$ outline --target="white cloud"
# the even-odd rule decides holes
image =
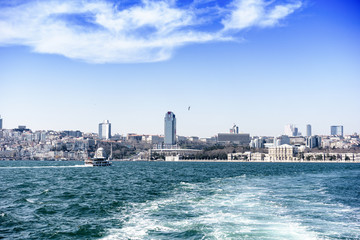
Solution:
[[[233,3],[235,6],[235,10],[231,12],[230,16],[226,18],[226,19],[222,21],[225,27],[225,29],[241,29],[249,27],[257,24],[259,20],[264,14],[264,2],[261,0],[239,0],[235,3]]]
[[[35,52],[57,54],[72,58],[96,63],[117,62],[151,62],[169,59],[176,47],[191,43],[200,43],[213,41],[230,40],[231,36],[224,37],[222,30],[209,32],[196,30],[196,28],[202,21],[193,8],[188,9],[176,8],[173,2],[144,0],[141,5],[133,6],[119,11],[116,6],[104,1],[53,1],[32,1],[16,6],[4,7],[0,8],[0,45],[16,44],[30,46]],[[269,9],[263,0],[243,0],[235,2],[235,10],[222,21],[225,29],[241,29],[253,26],[261,26],[265,27],[277,24],[279,20],[287,16],[300,7],[301,3],[282,5],[278,5]]]
[[[222,22],[224,26],[224,30],[241,30],[247,28],[256,26],[261,27],[271,27],[277,25],[279,21],[295,11],[296,9],[300,8],[302,4],[299,1],[287,4],[276,4],[274,1],[268,2],[264,0],[237,0],[231,4],[234,9]]]
[[[295,2],[297,3],[282,5],[278,5],[276,6],[267,13],[259,24],[259,25],[264,27],[277,25],[279,21],[280,20],[284,18],[295,11],[296,9],[300,8],[302,4],[299,2]]]

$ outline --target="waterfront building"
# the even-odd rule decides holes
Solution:
[[[268,159],[270,161],[291,161],[295,160],[295,149],[293,146],[286,144],[279,146],[274,146],[269,148]]]
[[[248,134],[242,134],[224,133],[218,133],[218,142],[221,143],[231,143],[247,146],[250,144],[250,135]]]
[[[197,154],[202,152],[200,151],[202,150],[192,149],[181,149],[178,147],[173,145],[169,148],[163,148],[163,146],[159,146],[159,148],[157,148],[149,149],[149,153],[148,155],[150,160],[154,160],[158,158],[159,156],[163,156],[164,158],[167,156],[179,156],[179,158],[192,158],[194,159]]]
[[[336,136],[343,136],[343,126],[341,125],[337,125],[339,126],[331,126],[331,135]]]
[[[310,124],[307,124],[306,127],[306,136],[308,137],[312,136],[312,129]]]
[[[167,145],[175,145],[176,143],[176,118],[174,113],[170,111],[169,111],[165,114],[164,121],[164,144]]]
[[[246,152],[242,153],[231,153],[227,154],[227,160],[231,161],[235,160],[246,161],[264,161],[265,158],[265,154],[264,153],[254,152],[256,153],[249,152]]]
[[[179,161],[180,159],[180,155],[168,155],[170,156],[165,156],[165,161]]]
[[[111,122],[110,124],[109,120],[104,120],[102,124],[101,122],[99,125],[99,138],[102,139],[110,139],[111,137]]]
[[[285,125],[284,130],[285,135],[290,136],[297,136],[298,134],[298,128],[296,127],[292,124],[287,124],[289,125]]]

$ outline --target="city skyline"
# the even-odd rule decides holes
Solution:
[[[216,1],[209,1],[200,6],[195,2],[181,4],[175,1],[122,2],[94,1],[92,6],[87,0],[78,5],[67,1],[28,1],[4,2],[0,4],[0,63],[2,67],[0,74],[0,111],[3,121],[3,128],[15,128],[19,125],[25,125],[34,130],[63,130],[76,129],[86,132],[97,132],[98,123],[107,118],[113,123],[111,132],[123,134],[130,133],[158,134],[163,132],[163,113],[171,110],[177,114],[177,135],[209,137],[221,132],[228,132],[234,121],[239,127],[239,132],[268,136],[281,135],[286,124],[293,123],[305,136],[307,123],[312,125],[312,135],[329,135],[329,125],[344,125],[344,136],[359,131],[360,104],[360,75],[359,16],[360,4],[355,1],[329,3],[323,0],[313,1],[274,1],[269,4],[260,0],[238,0],[226,4]],[[117,45],[109,40],[128,32],[142,48],[136,49],[129,45],[129,52],[121,48],[104,50],[95,40],[109,39],[104,46]],[[119,55],[94,55],[92,49],[105,53],[113,51]],[[129,25],[128,29],[121,29],[121,21]],[[50,18],[44,9],[52,9],[53,13]],[[121,18],[124,9],[130,14]],[[54,27],[52,31],[42,35],[50,27]],[[123,44],[131,44],[125,38]],[[92,32],[98,35],[85,35]],[[33,15],[39,16],[31,21]]]
[[[130,135],[134,134],[147,135],[153,135],[164,136],[166,140],[166,135],[168,135],[167,142],[172,142],[172,144],[168,143],[168,145],[172,145],[176,143],[176,136],[195,137],[199,137],[204,138],[204,136],[200,136],[192,134],[188,135],[181,135],[177,134],[176,127],[176,121],[175,114],[169,110],[165,115],[163,121],[164,127],[162,133],[134,133],[135,132],[119,133],[117,132],[113,134],[111,132],[111,124],[109,120],[105,120],[98,124],[98,132],[92,132],[80,131],[81,132],[92,134],[98,134],[100,139],[109,139],[115,135]],[[284,131],[274,136],[281,137],[285,136],[296,137],[309,137],[314,135],[333,136],[344,136],[346,135],[359,134],[356,132],[348,134],[344,134],[343,126],[341,125],[333,126],[335,125],[329,126],[330,128],[328,133],[320,134],[312,134],[312,129],[310,124],[306,124],[304,128],[304,134],[298,130],[297,125],[292,124],[288,124],[284,126]],[[258,134],[254,134],[247,132],[238,132],[239,127],[234,124],[229,130],[228,132],[218,132],[210,136],[206,136],[206,138],[216,137],[219,133],[224,134],[250,134],[250,136],[255,137],[264,136],[271,137],[271,135]],[[35,131],[52,131],[79,132],[80,129],[33,129],[29,128],[25,125],[18,125],[17,127],[11,128],[0,128],[0,129],[18,129],[20,128]],[[2,125],[2,119],[0,117],[1,123]]]

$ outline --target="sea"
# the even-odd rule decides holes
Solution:
[[[173,239],[301,239],[360,239],[360,164],[344,163],[264,163],[214,162],[114,162],[112,167],[85,167],[82,162],[26,161],[0,161],[0,239]]]

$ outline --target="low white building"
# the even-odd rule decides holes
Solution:
[[[243,153],[229,153],[227,156],[229,161],[234,160],[252,161],[264,161],[265,157],[265,155],[264,153],[254,152],[256,153],[249,152],[245,152]]]
[[[165,161],[179,161],[180,157],[179,155],[173,155],[169,156],[165,156]]]

